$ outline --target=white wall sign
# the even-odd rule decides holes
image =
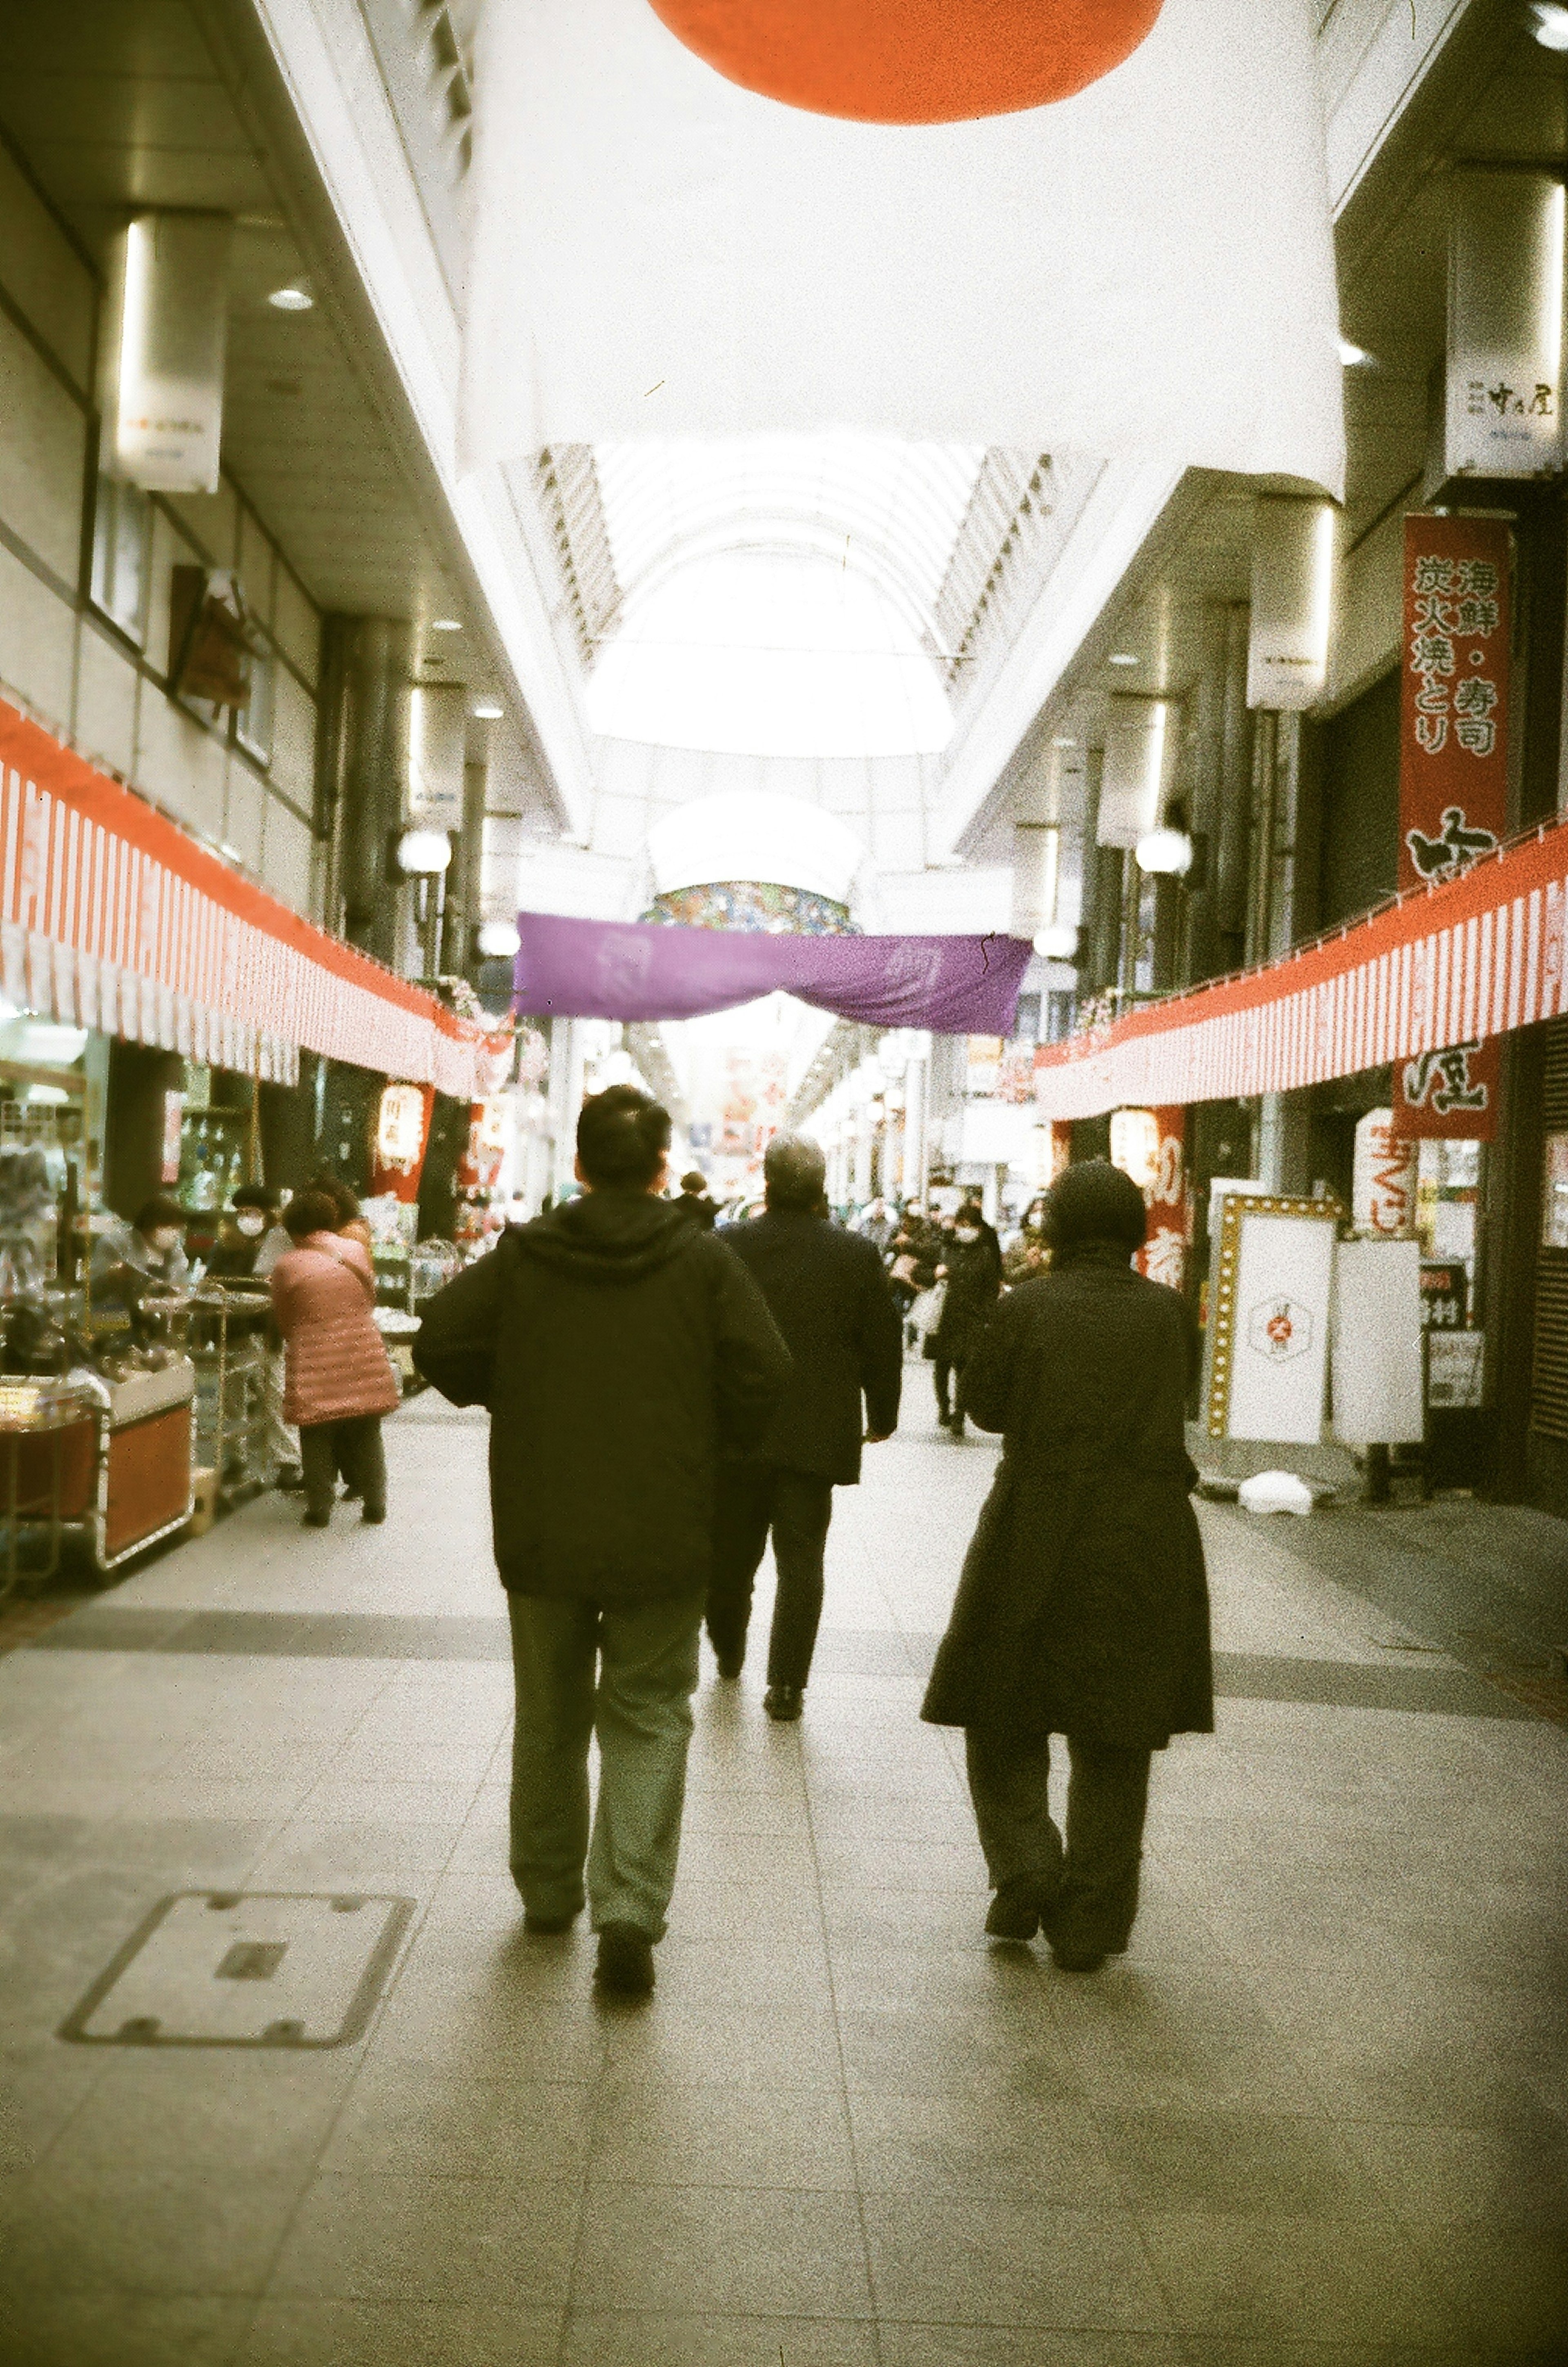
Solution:
[[[1261,496],[1255,504],[1248,652],[1247,703],[1250,708],[1284,711],[1309,710],[1321,697],[1326,686],[1334,605],[1337,546],[1337,512],[1329,501],[1281,496]]]
[[[1334,1257],[1339,1211],[1337,1205],[1271,1197],[1229,1200],[1225,1205],[1211,1309],[1209,1430],[1213,1436],[1315,1445],[1321,1440],[1329,1342]]]
[[[462,823],[468,692],[459,685],[420,685],[410,692],[410,776],[408,784],[408,818],[426,827],[457,831]]]
[[[1492,477],[1535,476],[1563,466],[1562,404],[1565,189],[1557,176],[1532,171],[1481,170],[1454,175],[1450,250],[1445,447],[1447,471]]]
[[[1416,1240],[1349,1240],[1339,1244],[1335,1285],[1332,1365],[1333,1432],[1341,1444],[1357,1445],[1417,1443],[1423,1438],[1423,1359],[1419,1284],[1421,1250]]]
[[[227,266],[232,228],[227,217],[149,213],[135,218],[119,235],[109,263],[110,313],[105,344],[104,464],[107,473],[150,491],[215,493],[219,488],[227,319]]]

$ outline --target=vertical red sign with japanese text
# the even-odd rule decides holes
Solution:
[[[1404,520],[1401,720],[1399,887],[1445,880],[1501,841],[1506,831],[1506,730],[1509,684],[1511,536],[1499,520],[1411,514]],[[1495,1042],[1472,1041],[1428,1052],[1393,1066],[1394,1127],[1400,1136],[1491,1138],[1495,1131],[1500,1049]]]
[[[1185,1107],[1165,1106],[1154,1110],[1158,1147],[1155,1176],[1145,1191],[1148,1211],[1146,1241],[1134,1259],[1139,1272],[1179,1291],[1184,1287],[1190,1232],[1190,1208],[1185,1165]]]

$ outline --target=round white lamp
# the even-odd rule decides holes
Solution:
[[[428,877],[445,873],[452,859],[451,841],[445,831],[423,827],[414,827],[404,832],[398,842],[397,855],[398,866],[406,875]]]
[[[1135,860],[1140,869],[1146,873],[1173,876],[1182,876],[1190,868],[1194,856],[1193,843],[1186,832],[1162,826],[1138,839],[1135,848]]]
[[[1078,932],[1075,926],[1062,923],[1053,923],[1041,929],[1034,936],[1032,942],[1034,952],[1043,959],[1068,962],[1074,959],[1077,951]]]
[[[487,959],[513,959],[518,953],[521,943],[520,934],[514,923],[502,919],[483,922],[477,931],[477,944],[479,954]]]

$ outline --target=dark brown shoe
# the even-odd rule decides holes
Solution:
[[[1030,1877],[1018,1877],[998,1885],[986,1919],[985,1931],[988,1936],[1021,1942],[1032,1942],[1040,1929],[1042,1904],[1039,1884]]]
[[[768,1716],[776,1722],[796,1722],[802,1717],[804,1704],[804,1689],[784,1685],[773,1685],[768,1688],[764,1695],[763,1706]]]
[[[606,1993],[627,1997],[648,1996],[656,1985],[652,1944],[646,1934],[628,1925],[611,1922],[601,1929],[598,1937],[598,1954],[594,1978],[596,1987]]]

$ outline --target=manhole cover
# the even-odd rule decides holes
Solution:
[[[197,1891],[163,1898],[115,1955],[58,2032],[62,2039],[101,2044],[330,2047],[351,2042],[361,2033],[388,1976],[414,1902],[402,1897]]]

